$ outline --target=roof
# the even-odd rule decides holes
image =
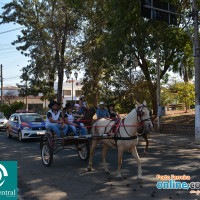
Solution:
[[[2,88],[5,90],[18,90],[20,89],[16,86],[6,86]]]
[[[16,110],[16,113],[35,113],[35,111],[33,110],[27,110],[29,111],[25,110]]]
[[[40,115],[37,113],[14,113],[12,114],[19,115],[25,115],[23,114],[30,115]]]

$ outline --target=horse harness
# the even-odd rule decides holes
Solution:
[[[114,139],[115,143],[114,144],[110,141],[111,144],[115,147],[117,147],[117,141],[120,140],[131,140],[136,139],[139,137],[137,136],[131,136],[128,132],[125,126],[124,121],[125,123],[125,118],[121,119],[116,120],[114,125],[112,125],[111,129],[108,133],[107,130],[107,128],[113,120],[110,120],[108,124],[106,126],[104,132],[104,134],[108,134],[108,135],[112,133],[114,133],[114,137],[112,138],[108,138],[111,139],[109,140]],[[152,118],[142,119],[142,117],[144,114],[144,112],[142,111],[144,107],[146,107],[147,106],[143,105],[139,107],[138,107],[136,111],[137,113],[137,118],[139,122],[140,120],[140,124],[143,128],[143,122],[148,121],[152,120],[150,119]],[[122,137],[120,133],[120,128],[122,125],[125,131],[128,136],[129,137]],[[138,109],[143,108],[140,110]]]

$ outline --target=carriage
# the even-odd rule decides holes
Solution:
[[[48,130],[46,133],[41,135],[40,144],[41,155],[42,161],[43,164],[48,167],[51,166],[51,165],[53,161],[53,155],[58,153],[60,151],[66,149],[64,150],[69,150],[76,151],[78,155],[81,160],[86,161],[89,159],[90,151],[90,143],[91,137],[90,135],[82,136],[67,136],[62,138],[58,138],[56,134],[53,132]]]
[[[137,130],[142,127],[143,133],[141,136],[145,138],[149,130],[153,130],[153,126],[151,120],[150,111],[147,107],[145,100],[142,104],[137,103],[137,106],[127,115],[123,119],[119,119],[119,121],[115,121],[108,119],[103,118],[96,121],[92,126],[92,131],[92,135],[78,136],[67,136],[62,138],[58,138],[53,132],[48,131],[43,135],[41,137],[40,145],[42,161],[45,166],[51,166],[53,159],[53,155],[63,149],[69,149],[77,152],[80,159],[86,161],[89,159],[88,171],[92,171],[92,160],[96,146],[101,139],[104,145],[103,147],[102,158],[105,172],[109,173],[105,157],[109,147],[113,147],[118,149],[118,164],[117,177],[120,178],[122,177],[120,172],[122,161],[122,156],[124,151],[127,150],[133,155],[137,161],[138,169],[138,177],[137,175],[138,182],[142,182],[142,172],[140,158],[137,152],[138,135]],[[146,145],[145,151],[149,150],[148,149],[148,139]],[[91,148],[89,147],[92,142]],[[84,126],[87,127],[91,127],[91,126]]]

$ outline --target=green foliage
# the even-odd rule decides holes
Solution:
[[[39,1],[25,0],[18,0],[20,1],[13,0],[12,2],[7,4],[3,7],[4,11],[0,17],[1,19],[1,23],[8,23],[12,22],[17,23],[23,26],[22,35],[19,35],[17,40],[13,41],[13,45],[21,44],[16,49],[21,51],[21,53],[30,58],[30,64],[22,69],[23,73],[21,77],[24,80],[29,81],[29,86],[33,95],[37,95],[39,93],[43,93],[45,98],[51,100],[53,97],[54,83],[56,79],[56,75],[58,75],[58,92],[57,100],[61,103],[64,71],[67,68],[66,63],[67,59],[64,57],[70,57],[73,44],[73,39],[76,32],[80,26],[79,21],[80,15],[77,14],[77,9],[79,9],[82,3],[70,0],[43,0]],[[24,94],[23,85],[21,85],[21,90],[23,96]]]
[[[182,21],[178,18],[178,25],[175,27],[159,21],[148,20],[141,17],[140,8],[140,0],[84,0],[80,1],[64,0],[46,0],[36,1],[28,0],[24,1],[22,0],[14,1],[4,6],[4,11],[1,17],[3,23],[13,22],[25,26],[22,35],[12,44],[21,44],[17,48],[25,55],[30,57],[31,61],[29,65],[23,69],[22,80],[28,79],[30,92],[35,95],[42,92],[44,95],[44,99],[54,99],[53,85],[58,75],[58,101],[61,101],[62,88],[64,69],[70,70],[76,68],[82,69],[85,72],[83,82],[84,83],[83,92],[86,96],[89,104],[97,105],[100,100],[110,103],[116,103],[120,112],[129,112],[134,106],[135,100],[142,102],[146,100],[155,113],[157,109],[156,92],[156,50],[159,46],[161,79],[164,83],[168,82],[169,71],[178,72],[184,77],[185,82],[193,76],[193,63],[191,42]],[[173,4],[178,7],[177,13],[186,14],[190,10],[190,5],[187,1],[181,2],[178,0],[174,0]],[[134,77],[134,81],[130,81],[129,74],[129,70],[136,69],[142,74]],[[162,103],[165,104],[170,101],[167,97],[167,93],[162,93]],[[135,60],[138,60],[138,65],[134,65]],[[21,92],[24,93],[24,85]],[[127,63],[123,64],[126,59]]]
[[[163,106],[167,106],[167,104],[173,104],[173,102],[174,102],[177,95],[175,95],[175,94],[170,92],[170,90],[166,88],[162,88],[161,91],[161,105]]]
[[[178,93],[178,98],[180,101],[185,103],[186,107],[186,112],[190,105],[194,104],[195,99],[195,95],[194,84],[188,83],[189,82],[186,82],[182,83],[177,83],[178,87],[177,95]]]
[[[23,108],[24,106],[24,102],[20,101],[20,102],[15,101],[15,102],[10,104],[9,106],[9,104],[5,104],[5,102],[2,106],[1,104],[0,111],[1,113],[2,111],[7,119],[11,116],[9,115],[11,115],[17,111],[15,110],[19,110]]]

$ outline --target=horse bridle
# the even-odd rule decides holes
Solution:
[[[141,125],[142,123],[143,125],[143,122],[147,121],[151,121],[151,116],[150,118],[142,119],[142,117],[144,114],[143,110],[146,106],[147,109],[147,106],[143,105],[139,107],[137,107],[137,111],[136,109],[137,113],[137,118]],[[143,108],[140,110],[138,109]]]
[[[142,119],[142,117],[144,114],[144,112],[142,110],[146,107],[147,108],[147,106],[145,106],[143,103],[142,106],[138,107],[137,108],[136,113],[137,111],[137,118],[139,122],[139,124],[143,127],[144,127],[143,124],[143,122],[147,121],[151,121],[151,116],[150,118]],[[127,135],[131,137],[131,136],[126,129],[126,128],[127,127],[123,126]],[[123,118],[122,123],[124,125],[125,118],[124,120]],[[143,108],[140,110],[138,109]],[[150,109],[149,111],[151,112]]]

